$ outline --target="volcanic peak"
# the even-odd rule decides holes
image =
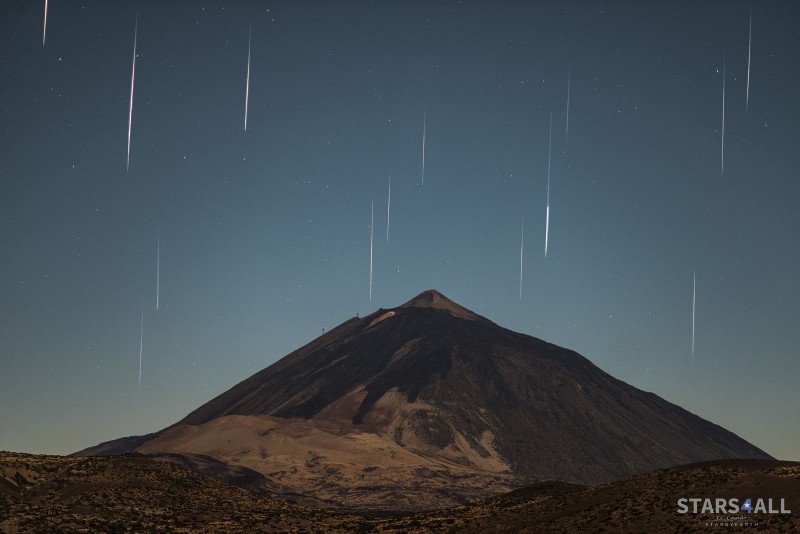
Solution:
[[[430,308],[444,310],[457,317],[469,320],[477,320],[481,317],[448,298],[440,292],[434,289],[429,289],[424,291],[404,304],[398,307],[398,309],[405,308]]]

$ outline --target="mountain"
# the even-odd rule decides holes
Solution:
[[[398,307],[349,320],[191,412],[183,420],[155,434],[98,445],[77,454],[109,454],[135,451],[147,454],[189,454],[209,456],[225,464],[250,468],[291,493],[312,496],[330,505],[378,509],[428,508],[472,500],[541,479],[595,485],[663,467],[721,458],[771,458],[768,454],[728,431],[654,395],[615,379],[575,352],[499,326],[430,289]]]

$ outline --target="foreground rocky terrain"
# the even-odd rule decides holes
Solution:
[[[274,532],[279,531],[308,532],[331,528],[334,532],[344,520],[328,521],[332,514],[294,506],[270,499],[179,467],[171,463],[152,460],[140,455],[94,458],[78,458],[0,453],[0,532],[43,532]]]
[[[426,512],[377,515],[338,512],[285,503],[213,480],[165,461],[158,461],[139,455],[77,458],[32,455],[4,452],[0,454],[0,531],[6,533],[55,532],[243,532],[391,532],[396,533],[463,532],[481,533],[488,532],[707,532],[711,531],[800,532],[800,463],[769,460],[721,460],[665,469],[600,486],[583,486],[559,482],[543,482],[494,498],[460,506]],[[706,498],[773,499],[777,509],[780,498],[791,514],[740,513],[721,516],[731,527],[714,527],[721,517],[714,513],[678,514],[677,500],[681,498]]]
[[[561,480],[578,484],[599,484],[664,467],[720,458],[771,458],[768,454],[727,430],[662,399],[612,377],[575,352],[501,327],[433,290],[427,290],[401,306],[350,319],[201,406],[172,426],[146,436],[122,438],[75,453],[81,455],[138,453],[167,456],[195,470],[241,486],[305,503],[365,510],[418,510],[463,504],[543,480]]]

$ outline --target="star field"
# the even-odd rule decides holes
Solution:
[[[171,424],[199,405],[353,315],[399,305],[429,287],[503,326],[576,350],[610,374],[712,420],[781,459],[800,459],[799,389],[800,307],[800,143],[799,5],[778,0],[751,3],[745,2],[249,2],[49,2],[44,40],[44,3],[14,1],[5,6],[0,31],[0,449],[63,454],[116,437],[152,432]],[[136,36],[135,90],[130,104],[134,32]],[[724,173],[720,167],[725,83]],[[693,276],[696,281],[695,336],[692,340]],[[391,171],[391,236],[386,229]],[[126,163],[129,114],[131,127],[129,169]],[[138,386],[140,341],[142,348],[141,395]],[[551,115],[550,187],[547,191]]]

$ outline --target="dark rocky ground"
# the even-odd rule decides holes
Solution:
[[[545,482],[484,501],[446,509],[410,514],[373,515],[336,512],[299,506],[260,496],[165,462],[156,461],[140,455],[108,457],[59,457],[0,452],[0,532],[43,532],[408,532],[615,532],[800,532],[800,463],[765,460],[722,460],[660,470],[600,486],[584,486],[555,482]],[[736,514],[750,526],[716,527],[710,524],[718,518],[714,514],[678,515],[676,502],[681,497],[767,498],[782,499],[792,515]]]

